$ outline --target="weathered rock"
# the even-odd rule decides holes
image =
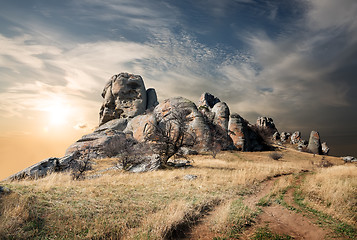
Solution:
[[[229,131],[229,135],[231,138],[233,142],[233,144],[237,150],[241,150],[244,151],[245,149],[245,136],[244,132],[247,125],[245,121],[240,115],[236,114],[232,114],[230,117],[229,122],[229,128],[228,126]]]
[[[292,144],[298,144],[302,139],[301,140],[301,135],[300,131],[296,131],[291,135],[290,142]]]
[[[310,135],[308,146],[308,150],[312,153],[317,154],[321,154],[322,152],[321,144],[320,139],[319,133],[316,131],[312,131]]]
[[[195,175],[189,174],[188,175],[184,175],[183,178],[185,180],[194,180],[199,176]]]
[[[102,97],[105,98],[100,111],[100,120],[99,125],[103,124],[113,119],[126,118],[131,118],[143,113],[146,109],[147,103],[147,98],[145,86],[141,76],[125,73],[121,73],[113,76],[106,85],[102,93]]]
[[[342,157],[342,161],[343,160],[346,162],[357,162],[357,159],[355,157],[351,156],[344,156],[346,157]]]
[[[115,156],[118,152],[118,149],[120,149],[127,137],[131,137],[126,134],[120,131],[108,129],[101,131],[96,131],[92,133],[85,135],[80,139],[69,147],[66,151],[67,155],[77,152],[79,156],[86,156],[91,159],[95,159]]]
[[[108,130],[111,130],[124,131],[125,127],[126,128],[129,121],[127,118],[124,118],[120,119],[115,119],[111,120],[100,126],[94,131],[97,132]]]
[[[213,123],[220,127],[224,130],[227,131],[228,129],[229,119],[230,113],[229,108],[225,102],[217,102],[213,107],[211,111],[215,114],[214,115]]]
[[[11,193],[11,190],[10,189],[6,187],[0,186],[0,196],[6,194]]]
[[[198,153],[197,151],[187,147],[181,147],[179,151],[179,155],[185,155],[183,156],[192,155],[197,155]]]
[[[158,169],[161,165],[161,163],[160,156],[157,154],[152,154],[154,155],[147,156],[143,156],[143,160],[140,164],[133,166],[128,169],[130,172],[137,173],[143,172],[154,171]]]
[[[146,109],[150,109],[155,107],[159,104],[157,98],[156,90],[152,88],[148,88],[146,92],[147,92],[147,105]]]
[[[321,146],[322,148],[322,152],[324,155],[328,155],[328,154],[330,150],[330,149],[327,144],[326,142],[323,142]]]
[[[232,141],[234,146],[237,150],[246,151],[262,151],[265,147],[265,146],[262,142],[262,140],[259,135],[259,134],[254,131],[248,126],[248,122],[241,117],[240,115],[236,114],[232,114],[230,117],[228,130],[229,128],[229,135]]]
[[[272,137],[273,140],[276,141],[280,140],[280,136],[279,132],[275,132]]]
[[[182,111],[187,113],[188,125],[188,133],[192,134],[196,136],[196,143],[194,149],[200,152],[208,151],[209,147],[208,145],[210,141],[211,136],[210,135],[210,130],[208,126],[205,122],[202,114],[198,110],[195,104],[191,101],[187,99],[180,97],[172,98],[165,100],[155,107],[154,112],[158,125],[159,125],[166,121],[171,117],[170,113],[173,111],[178,111],[178,112]]]
[[[274,123],[272,118],[264,117],[258,117],[256,124],[257,127],[265,130],[272,136],[277,130]]]
[[[220,99],[216,97],[209,93],[206,92],[202,94],[200,98],[197,107],[198,105],[198,109],[205,108],[211,109],[216,103],[220,102]]]
[[[170,160],[166,163],[170,166],[177,168],[187,168],[192,167],[191,162],[189,160],[183,159],[173,159],[175,160]]]
[[[153,134],[155,127],[157,124],[156,118],[154,113],[151,112],[146,114],[140,115],[133,118],[129,123],[124,131],[126,133],[127,133],[131,132],[134,139],[138,140],[136,141],[142,142],[146,140],[149,134]]]
[[[287,142],[288,141],[290,136],[291,136],[291,134],[287,132],[282,132],[280,136],[282,142]]]
[[[70,168],[70,166],[71,162],[75,160],[78,156],[77,153],[71,153],[61,158],[57,158],[53,157],[45,159],[19,172],[14,174],[7,178],[9,180],[20,180],[26,178],[33,178],[35,179],[46,176],[47,174],[58,171],[62,171]]]

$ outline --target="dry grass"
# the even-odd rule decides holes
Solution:
[[[272,160],[269,156],[270,152],[223,152],[217,155],[215,159],[207,155],[200,155],[193,157],[193,167],[186,169],[175,169],[136,174],[115,170],[101,172],[102,176],[98,178],[81,181],[73,181],[68,174],[54,174],[38,180],[3,183],[14,192],[0,199],[0,237],[9,238],[59,238],[82,239],[115,239],[119,238],[130,239],[161,239],[166,237],[182,225],[200,216],[205,208],[212,206],[218,202],[227,202],[226,209],[223,213],[222,220],[217,220],[217,231],[223,231],[232,211],[232,206],[236,206],[246,214],[244,207],[237,202],[240,196],[247,193],[252,186],[268,178],[281,173],[298,172],[302,169],[312,169],[316,167],[313,162],[319,158],[309,154],[300,153],[287,150],[283,152],[283,158],[279,161]],[[89,175],[113,166],[117,159],[106,159],[97,162]],[[198,175],[197,179],[189,181],[182,177],[187,174]],[[287,184],[282,182],[277,189],[281,188]],[[328,160],[340,163],[337,159]]]
[[[308,203],[318,210],[334,216],[345,222],[356,226],[357,218],[357,169],[355,165],[349,164],[347,165],[335,166],[328,168],[319,169],[316,174],[309,175],[302,184],[301,190],[306,194]]]

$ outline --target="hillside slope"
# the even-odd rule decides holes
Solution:
[[[87,179],[80,181],[73,181],[68,173],[52,174],[42,179],[5,182],[0,185],[10,189],[10,193],[2,193],[0,199],[0,238],[73,239],[146,239],[191,238],[212,239],[212,237],[233,238],[252,237],[262,234],[286,234],[299,239],[299,235],[292,232],[277,233],[273,227],[262,225],[259,220],[267,206],[277,205],[289,211],[305,211],[311,214],[311,224],[332,230],[326,233],[326,239],[335,236],[345,239],[356,237],[356,203],[357,175],[356,166],[352,164],[345,164],[341,159],[328,156],[321,156],[298,152],[290,149],[281,149],[282,159],[274,160],[270,157],[271,152],[221,152],[215,159],[208,155],[191,156],[192,167],[176,168],[136,174],[118,170],[114,166],[118,160],[114,158],[97,161],[92,171],[86,173]],[[289,189],[296,189],[296,203],[290,203],[283,198]],[[258,194],[269,181],[271,187],[263,193]],[[314,219],[321,221],[320,225],[316,224]],[[255,201],[248,200],[255,196]],[[199,231],[193,232],[200,225]],[[300,179],[299,185],[295,180]]]

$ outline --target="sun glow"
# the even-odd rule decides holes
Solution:
[[[51,104],[50,108],[47,109],[47,111],[49,115],[49,123],[54,126],[57,126],[66,124],[68,120],[68,118],[70,114],[70,108],[63,103],[63,101],[58,100]]]

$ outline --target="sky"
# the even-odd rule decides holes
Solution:
[[[353,0],[286,0],[282,1],[242,0],[83,0],[79,1],[61,0],[0,0],[0,179],[5,177],[45,158],[54,156],[61,157],[68,146],[83,135],[92,131],[98,125],[102,89],[112,75],[125,72],[141,75],[147,88],[154,87],[160,100],[180,95],[196,102],[203,92],[210,92],[229,105],[231,112],[235,112],[254,124],[258,116],[272,116],[279,131],[301,131],[304,139],[308,139],[311,130],[319,131],[321,138],[331,147],[331,154],[339,156],[357,155],[357,2]]]

